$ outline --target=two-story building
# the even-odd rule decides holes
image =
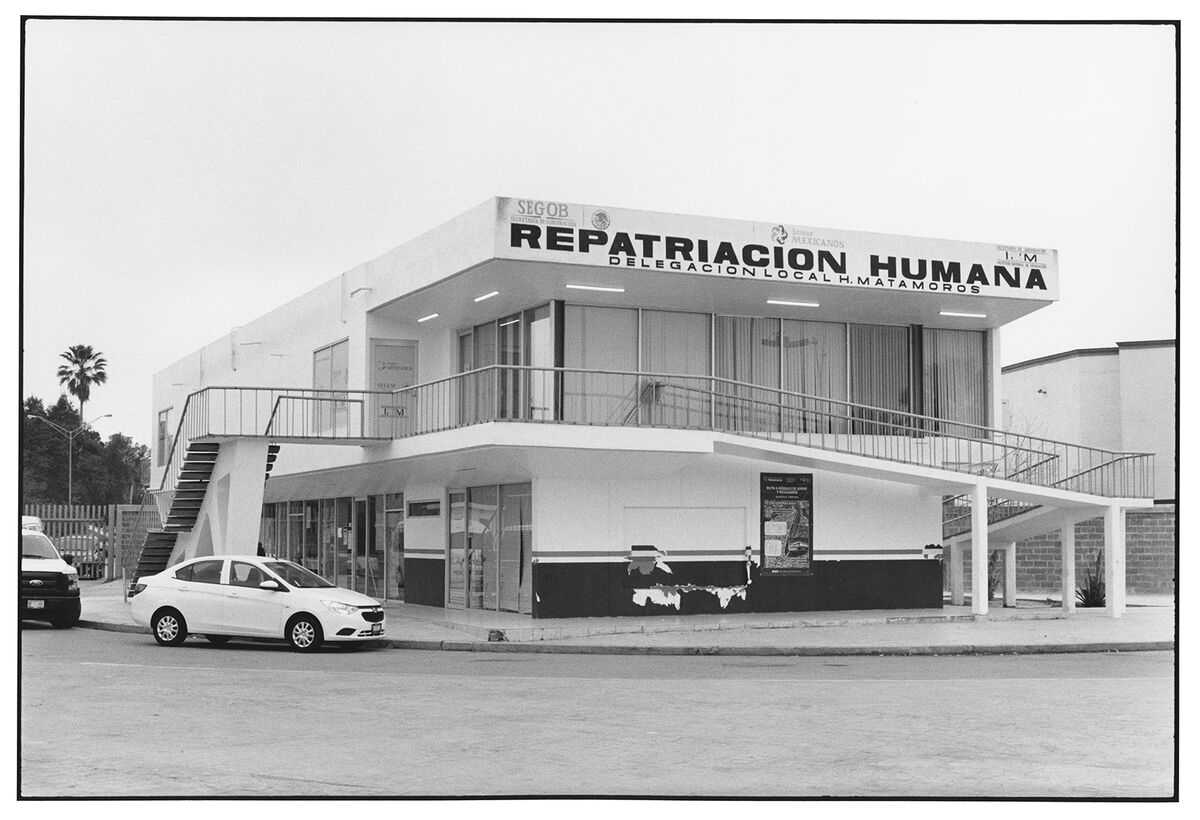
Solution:
[[[1109,521],[1111,589],[1123,572],[1120,510],[1151,503],[1151,458],[1002,432],[999,388],[1000,327],[1058,298],[1057,253],[1051,249],[897,236],[498,197],[229,333],[156,374],[153,392],[158,424],[153,483],[166,526],[151,537],[142,557],[142,574],[194,555],[253,552],[257,545],[375,597],[439,606],[527,613],[536,617],[942,606],[942,544],[952,556],[1101,514]],[[1124,596],[1113,594],[1109,609],[1120,615]]]

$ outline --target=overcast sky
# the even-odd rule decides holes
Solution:
[[[754,220],[1058,248],[1061,301],[1004,328],[1003,363],[1076,348],[1175,336],[1175,30],[1165,26],[730,25],[137,22],[34,20],[25,29],[24,394],[56,400],[58,354],[72,344],[90,344],[108,357],[109,383],[94,392],[86,415],[114,414],[95,425],[104,437],[119,430],[148,445],[152,431],[151,376],[169,363],[361,262],[381,254],[495,194]]]

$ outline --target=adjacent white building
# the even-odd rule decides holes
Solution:
[[[1176,402],[1177,346],[1175,339],[1117,342],[1115,347],[1078,349],[1007,365],[1002,370],[1003,419],[1005,429],[1111,449],[1149,452],[1155,456],[1154,497],[1161,502],[1176,500]]]
[[[143,553],[143,571],[196,555],[252,551],[256,543],[370,595],[429,605],[527,613],[535,617],[942,606],[941,543],[975,551],[1102,514],[1117,522],[1123,509],[1151,503],[1151,458],[1122,452],[1123,437],[1092,447],[1001,431],[999,328],[1057,299],[1057,253],[1052,249],[908,237],[498,197],[225,335],[155,375],[158,429],[153,480],[166,525]],[[1123,572],[1120,525],[1113,525],[1110,580]],[[1109,610],[1120,615],[1124,596],[1113,594]]]

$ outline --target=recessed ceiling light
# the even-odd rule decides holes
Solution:
[[[820,307],[819,303],[811,302],[794,301],[784,300],[779,300],[767,299],[768,304],[789,306],[808,307]]]
[[[987,318],[987,314],[947,311],[940,311],[940,316],[971,318]]]
[[[619,287],[609,287],[601,286],[581,285],[569,284],[565,286],[570,289],[606,292],[623,293],[626,289]]]
[[[418,319],[418,323],[422,323],[433,319],[438,317],[441,314],[435,313],[426,316]]]
[[[474,301],[478,303],[495,296],[499,294],[499,291],[492,291],[492,292],[485,294],[475,298]]]

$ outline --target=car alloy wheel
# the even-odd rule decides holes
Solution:
[[[311,652],[319,647],[323,639],[321,628],[316,619],[309,616],[301,616],[294,619],[288,626],[287,639],[293,650],[300,652]]]
[[[187,636],[185,623],[181,615],[173,610],[166,610],[155,615],[152,627],[155,640],[161,645],[177,646],[183,643]]]

